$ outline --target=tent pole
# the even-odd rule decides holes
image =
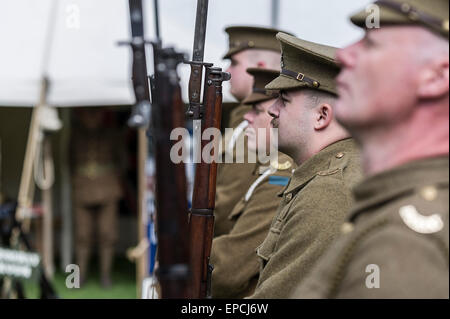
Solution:
[[[62,271],[65,272],[66,266],[72,263],[73,240],[72,237],[72,215],[71,192],[71,182],[69,158],[70,128],[70,110],[64,109],[61,114],[64,128],[61,133],[60,146],[60,157],[61,161],[60,170],[61,181],[60,198],[60,208],[62,224],[61,229],[61,241],[60,250],[61,262],[60,266]]]
[[[138,219],[137,223],[138,227],[138,245],[147,240],[147,218],[146,187],[147,180],[146,175],[146,164],[148,149],[148,141],[145,128],[139,128],[137,132],[138,136],[138,209]],[[148,272],[148,249],[144,249],[142,253],[136,261],[137,289],[137,297],[140,298],[142,294],[142,283]]]
[[[53,222],[52,187],[42,190],[43,210],[43,214],[42,233],[43,237],[42,241],[43,245],[43,264],[45,272],[48,278],[52,279],[54,274],[53,233]],[[43,144],[43,151],[45,159],[50,158],[52,155],[51,140],[47,137],[46,137]]]
[[[40,127],[39,118],[38,118],[41,107],[45,104],[48,88],[48,81],[45,77],[42,79],[40,101],[38,105],[33,108],[27,143],[20,184],[18,198],[18,204],[15,217],[19,221],[23,221],[23,229],[25,232],[29,232],[30,222],[29,214],[31,210],[33,198],[32,194],[34,187],[32,187],[33,165],[36,155],[38,144],[38,139]]]

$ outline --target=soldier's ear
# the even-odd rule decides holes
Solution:
[[[333,110],[330,104],[326,103],[321,103],[320,105],[315,108],[316,113],[315,118],[314,129],[317,130],[322,130],[329,126],[331,122],[334,115]]]
[[[418,93],[419,98],[426,99],[431,99],[440,98],[449,94],[449,56],[443,56],[432,60],[431,64],[428,64],[424,70],[420,74],[420,80],[419,84]]]

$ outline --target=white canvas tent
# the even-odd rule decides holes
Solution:
[[[1,0],[0,5],[0,42],[2,46],[0,53],[0,106],[19,107],[33,107],[38,103],[42,77],[46,75],[49,80],[48,104],[58,107],[132,105],[134,101],[131,79],[131,51],[128,47],[118,46],[117,42],[130,39],[128,0]],[[328,0],[210,0],[205,52],[205,60],[225,69],[229,63],[221,59],[227,48],[228,43],[224,28],[229,25],[243,25],[274,26],[293,33],[303,39],[340,47],[357,39],[363,32],[349,23],[348,17],[351,13],[366,6],[370,0],[348,0],[344,1]],[[196,8],[196,0],[159,0],[161,37],[164,46],[171,45],[191,57]],[[155,38],[153,0],[143,0],[145,13],[145,36],[150,40]],[[187,91],[190,67],[184,64],[180,69],[184,101],[187,102]],[[63,184],[61,213],[68,217],[70,190]],[[69,241],[62,239],[63,265],[69,263],[71,252]],[[224,87],[224,102],[234,101],[226,81]],[[149,75],[153,72],[150,45],[147,52]],[[58,173],[64,179],[68,177],[67,167]],[[71,226],[66,224],[63,229],[70,233]],[[271,10],[274,6],[278,8],[276,17]],[[2,149],[0,153],[8,154],[8,150]],[[0,124],[8,118],[0,118]]]
[[[39,98],[40,81],[43,71],[48,74],[50,81],[49,104],[57,106],[109,105],[132,104],[134,98],[130,81],[130,49],[116,45],[118,41],[130,38],[127,0],[3,0],[0,4],[0,39],[2,46],[0,57],[0,106],[34,106]],[[357,38],[362,32],[348,22],[348,14],[367,5],[368,0],[348,0],[344,1],[326,0],[279,0],[278,27],[305,39],[341,47]],[[271,26],[271,0],[211,0],[209,6],[208,25],[204,60],[226,68],[228,62],[220,60],[227,48],[227,38],[223,30],[225,26],[237,24]],[[161,35],[165,45],[173,45],[190,56],[192,52],[192,46],[196,7],[196,0],[159,0]],[[145,10],[146,35],[149,40],[154,38],[153,0],[144,0]],[[189,75],[189,67],[181,66],[182,87],[186,88]],[[46,46],[50,46],[48,56],[48,68],[43,66]],[[233,101],[225,85],[225,101]],[[56,1],[57,9],[53,16],[51,8]],[[51,40],[47,35],[47,28],[52,29]],[[152,73],[152,64],[150,59],[148,73]],[[183,94],[186,100],[186,89]]]

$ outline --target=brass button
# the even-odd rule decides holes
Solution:
[[[314,81],[313,83],[313,87],[318,88],[320,84],[318,83],[320,82]]]
[[[351,233],[354,229],[354,228],[353,224],[349,222],[344,222],[346,223],[342,224],[341,229],[341,233],[343,234],[347,234]]]
[[[336,158],[340,159],[344,157],[344,153],[341,152],[337,154],[336,157]]]
[[[255,45],[256,44],[252,41],[249,41],[248,44],[249,47],[254,47]]]
[[[292,193],[288,193],[286,196],[286,200],[287,202],[291,201],[292,197]]]
[[[426,186],[420,190],[420,193],[423,198],[428,201],[433,201],[437,198],[438,192],[435,186]]]
[[[277,164],[277,169],[280,170],[286,170],[290,168],[292,164],[288,161],[286,161],[286,162],[282,164],[278,163]]]

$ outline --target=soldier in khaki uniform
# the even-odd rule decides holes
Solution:
[[[293,297],[310,298],[449,298],[449,58],[449,0],[411,0],[395,1],[376,1],[380,9],[381,29],[366,30],[366,36],[360,41],[340,51],[337,56],[343,67],[338,86],[340,98],[335,110],[338,120],[351,131],[362,148],[363,165],[367,178],[355,188],[355,204],[342,228],[342,235],[337,243],[331,247],[312,274],[300,286]],[[364,28],[367,12],[363,11],[352,17],[353,23]]]
[[[241,104],[231,111],[229,123],[225,123],[224,127],[233,129],[231,134],[225,133],[222,149],[222,159],[227,152],[234,163],[222,163],[218,165],[217,177],[215,211],[215,222],[214,237],[229,233],[235,221],[228,219],[230,212],[258,176],[253,175],[257,164],[248,162],[246,139],[243,133],[248,123],[243,119],[244,114],[251,109],[250,105]],[[229,49],[223,58],[231,61],[228,71],[231,75],[231,93],[240,103],[252,93],[253,79],[251,75],[246,72],[247,68],[256,67],[270,69],[279,69],[280,50],[279,44],[275,37],[277,30],[267,28],[244,26],[235,26],[226,28],[229,38]],[[237,145],[239,150],[235,151]]]
[[[315,263],[335,238],[352,201],[351,188],[360,179],[361,173],[358,151],[349,135],[337,122],[334,117],[334,105],[336,98],[336,91],[334,79],[339,69],[334,58],[335,48],[305,41],[279,32],[277,36],[281,43],[282,51],[281,74],[265,88],[272,90],[280,90],[280,96],[269,109],[269,114],[273,117],[272,126],[278,129],[279,150],[291,156],[298,166],[293,175],[288,186],[280,193],[282,199],[276,215],[265,240],[257,249],[261,264],[260,276],[255,292],[250,298],[287,298],[292,294],[295,288],[311,270]]]
[[[252,294],[256,285],[259,274],[259,261],[254,252],[256,248],[264,239],[269,229],[280,200],[276,195],[288,182],[294,166],[291,158],[281,153],[277,153],[278,157],[267,163],[258,162],[253,172],[253,176],[257,177],[244,195],[230,213],[228,218],[233,221],[234,225],[230,232],[217,237],[213,241],[211,259],[214,269],[212,275],[212,298],[241,298]],[[252,109],[243,116],[249,123],[246,132],[250,151],[255,151],[259,150],[265,154],[270,147],[271,140],[270,131],[270,122],[271,118],[267,112],[268,108],[273,104],[277,95],[263,89],[266,85],[279,75],[280,71],[252,68],[247,70],[254,78],[254,85],[252,94],[243,101],[244,104],[251,105]],[[262,139],[259,135],[265,133]]]
[[[80,268],[80,275],[82,283],[86,280],[90,256],[96,233],[98,238],[101,276],[101,282],[104,287],[111,287],[111,273],[114,254],[114,246],[118,237],[118,216],[117,205],[122,193],[120,182],[120,168],[121,157],[117,136],[108,130],[101,126],[103,113],[99,110],[78,110],[79,127],[75,127],[71,143],[71,157],[73,192],[73,202],[75,218],[75,239],[76,261]]]

